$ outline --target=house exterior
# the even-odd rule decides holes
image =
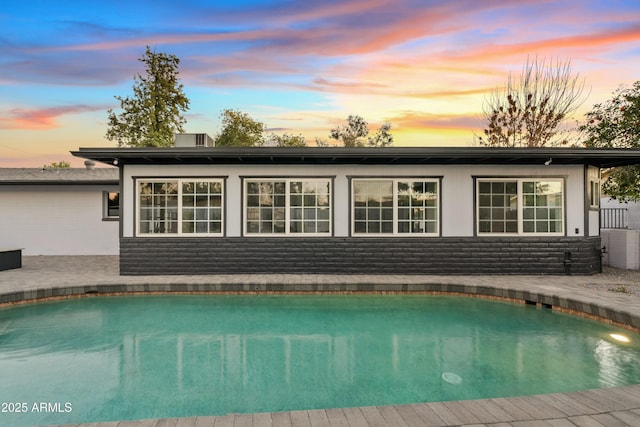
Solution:
[[[171,148],[81,148],[73,155],[120,167],[120,270],[123,275],[164,274],[272,273],[377,274],[593,274],[601,268],[598,195],[600,168],[640,163],[640,150],[550,149],[511,149],[474,147],[434,148],[249,148],[175,147]]]
[[[94,168],[91,161],[86,168],[0,168],[0,248],[22,249],[22,255],[117,255],[119,251],[119,206],[118,201],[119,177],[117,168]]]

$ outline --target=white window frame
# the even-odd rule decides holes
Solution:
[[[400,237],[440,237],[441,197],[441,190],[440,179],[431,177],[353,177],[350,181],[350,217],[350,227],[351,235],[355,237],[383,237],[387,236]],[[359,181],[392,181],[392,205],[393,215],[392,223],[393,231],[390,233],[368,233],[356,232],[355,227],[356,220],[355,209],[355,197],[354,184]],[[398,182],[427,182],[436,184],[436,205],[435,209],[436,215],[436,231],[432,233],[422,233],[414,232],[402,233],[398,232],[399,219],[398,214]]]
[[[255,237],[323,237],[332,236],[333,232],[333,179],[325,177],[243,177],[243,195],[242,199],[243,207],[243,214],[242,227],[244,236]],[[328,223],[329,227],[327,232],[300,233],[291,231],[291,210],[292,208],[290,200],[292,182],[321,182],[326,180],[329,189],[328,198],[328,204],[329,216]],[[280,233],[270,233],[248,232],[248,185],[255,182],[285,182],[285,207],[284,232]]]
[[[549,177],[533,177],[529,178],[515,177],[485,178],[476,178],[475,191],[475,215],[476,235],[481,236],[497,237],[506,236],[565,236],[566,229],[565,180],[561,178]],[[523,214],[524,203],[523,198],[523,182],[558,182],[561,186],[561,201],[559,206],[561,210],[561,219],[560,223],[562,227],[561,232],[523,232],[524,219]],[[480,232],[480,183],[485,182],[515,182],[517,183],[517,232]]]
[[[221,178],[195,177],[166,178],[155,177],[153,178],[135,178],[136,198],[136,223],[135,227],[136,231],[136,236],[151,237],[220,237],[224,235],[225,227],[225,181]],[[183,219],[183,214],[182,185],[189,182],[194,183],[200,182],[217,183],[221,184],[221,200],[220,213],[221,217],[220,222],[221,223],[220,232],[214,233],[190,233],[182,231]],[[141,193],[140,188],[142,183],[157,183],[160,182],[176,182],[178,190],[177,197],[178,201],[177,210],[177,233],[143,233],[140,231],[141,211]]]

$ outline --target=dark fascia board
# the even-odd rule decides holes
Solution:
[[[5,181],[0,181],[0,185],[26,185],[33,186],[44,185],[48,186],[57,185],[66,185],[64,186],[73,185],[110,185],[117,186],[120,182],[117,180],[3,180]]]
[[[262,147],[173,147],[171,148],[81,148],[70,153],[75,156],[100,162],[111,165],[138,164],[399,164],[463,165],[486,164],[541,165],[550,160],[552,164],[577,164],[590,165],[604,168],[640,164],[640,149],[540,148],[496,148],[474,147],[400,147],[370,148],[318,147],[292,148]]]

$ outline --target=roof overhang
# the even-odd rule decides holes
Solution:
[[[252,164],[260,165],[269,164],[364,164],[427,165],[460,165],[483,164],[543,165],[550,160],[553,165],[573,165],[577,164],[590,165],[603,168],[640,164],[640,149],[540,148],[497,148],[475,147],[408,147],[362,148],[327,147],[283,148],[269,147],[201,147],[173,148],[81,148],[70,153],[75,156],[100,162],[111,165],[140,164]]]

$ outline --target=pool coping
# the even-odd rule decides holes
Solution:
[[[94,270],[89,275],[83,268],[106,257],[26,257],[24,270],[9,270],[0,272],[0,304],[18,304],[50,299],[69,298],[106,294],[171,293],[429,293],[456,294],[510,300],[573,313],[617,324],[636,332],[640,330],[640,297],[585,288],[585,284],[596,282],[601,278],[588,276],[450,276],[288,275],[156,276],[119,276],[114,268],[114,257],[108,257],[110,266],[96,275]],[[533,423],[537,425],[560,425],[564,422],[581,425],[587,423],[640,425],[640,384],[621,387],[533,396],[372,407],[332,409],[256,414],[235,414],[219,417],[202,417],[79,424],[74,426],[127,427],[195,426],[244,425],[252,426],[305,425],[381,426],[388,425],[476,425]],[[39,286],[32,283],[40,278],[44,284]]]
[[[317,276],[297,278],[296,281],[278,274],[275,279],[262,275],[251,280],[234,283],[191,283],[187,281],[171,283],[121,283],[43,287],[11,292],[0,292],[0,305],[30,303],[45,300],[103,295],[138,294],[282,294],[290,293],[301,294],[435,294],[459,295],[504,300],[523,303],[565,312],[613,324],[640,333],[640,307],[622,305],[619,298],[600,298],[596,301],[589,297],[571,292],[553,292],[512,289],[498,286],[432,282],[420,283],[414,279],[409,281],[383,284],[377,283],[344,283],[355,279],[348,276],[340,276],[337,282],[335,278],[321,283],[301,283]],[[363,276],[356,276],[357,280],[362,282]]]

